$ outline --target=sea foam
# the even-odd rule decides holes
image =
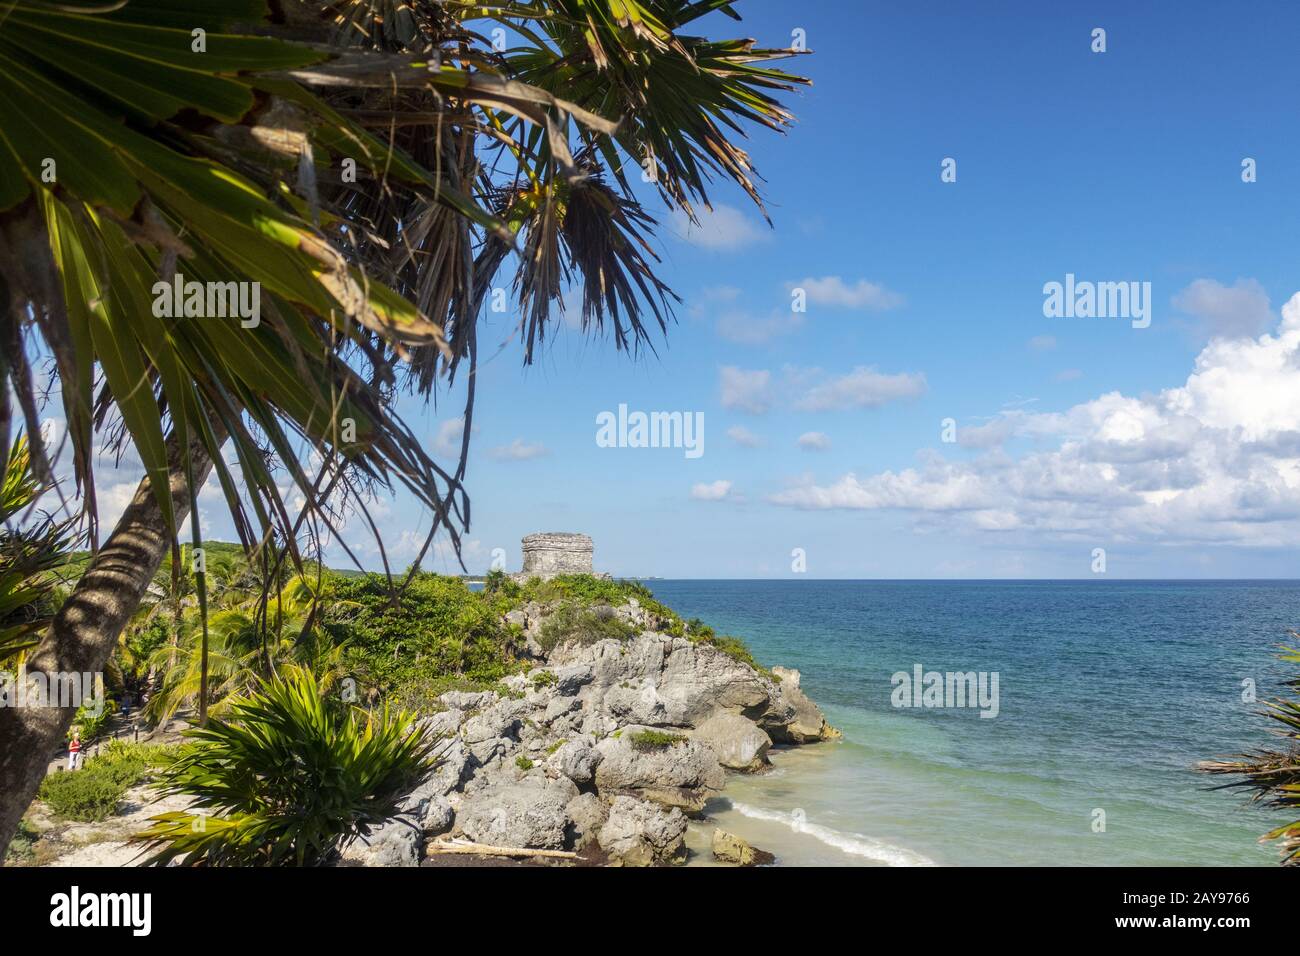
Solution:
[[[888,866],[900,867],[933,866],[937,864],[928,857],[905,848],[895,846],[858,834],[845,834],[828,827],[810,822],[804,816],[793,811],[788,812],[768,810],[733,801],[732,808],[744,816],[755,819],[784,824],[797,833],[808,835],[829,846],[851,855],[867,858]]]

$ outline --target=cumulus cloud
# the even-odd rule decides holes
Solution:
[[[733,483],[728,480],[717,480],[710,483],[697,483],[692,486],[690,494],[692,499],[704,501],[717,501],[725,499],[729,494]]]
[[[1208,337],[1239,338],[1259,335],[1274,323],[1268,295],[1255,279],[1238,279],[1230,288],[1214,280],[1202,278],[1194,281],[1174,297],[1173,306],[1196,319],[1201,333]]]
[[[439,454],[446,456],[459,455],[464,431],[464,417],[460,417],[441,422],[433,440],[434,450]]]
[[[733,366],[724,366],[719,369],[720,385],[720,400],[723,407],[755,414],[765,413],[770,408],[771,402],[772,376],[769,370],[746,370]]]
[[[699,223],[691,223],[685,213],[679,210],[674,213],[671,221],[674,234],[682,240],[696,246],[715,251],[728,251],[742,248],[770,239],[770,234],[761,224],[740,210],[724,204],[716,204],[712,211],[705,209],[697,210]]]
[[[1299,293],[1282,308],[1282,321],[1274,332],[1255,339],[1214,339],[1202,350],[1184,385],[1137,397],[1111,392],[1058,413],[1012,409],[982,428],[1027,440],[1032,447],[1015,457],[997,449],[972,460],[951,461],[934,452],[923,453],[919,466],[867,475],[849,473],[826,485],[807,479],[771,497],[776,504],[806,509],[897,509],[923,516],[941,514],[976,530],[1042,532],[1092,541],[1139,540],[1172,543],[1223,543],[1247,546],[1292,546],[1300,533],[1300,297]]]
[[[754,448],[760,447],[763,443],[762,438],[745,427],[737,425],[729,428],[726,433],[730,440],[741,447]]]
[[[807,383],[806,391],[793,402],[796,409],[807,411],[820,411],[878,407],[895,400],[918,396],[927,390],[926,377],[920,373],[906,373],[888,374],[879,372],[874,367],[858,366],[845,375],[826,377],[818,370],[790,370],[793,381]]]
[[[810,431],[799,436],[797,443],[801,449],[809,451],[819,451],[828,450],[831,446],[831,441],[827,435],[820,432]]]
[[[904,303],[904,297],[880,284],[861,279],[851,284],[847,283],[839,276],[832,275],[818,278],[810,277],[786,283],[786,290],[803,289],[809,303],[823,306],[876,311],[882,311],[898,307]]]
[[[550,452],[542,443],[529,443],[517,438],[508,445],[494,447],[488,451],[488,456],[496,460],[507,461],[523,461],[545,456]]]

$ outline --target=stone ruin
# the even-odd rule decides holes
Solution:
[[[593,574],[593,544],[590,536],[574,533],[536,533],[525,536],[522,540],[523,569],[516,577],[524,581],[535,577],[546,579],[565,574]]]

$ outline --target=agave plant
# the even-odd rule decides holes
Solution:
[[[1250,802],[1293,814],[1300,813],[1300,676],[1288,679],[1285,683],[1298,696],[1265,702],[1264,714],[1281,725],[1275,730],[1286,743],[1285,747],[1262,749],[1227,760],[1202,762],[1199,767],[1204,772],[1240,778],[1224,784],[1220,788],[1241,788],[1252,791]],[[1267,832],[1260,838],[1260,842],[1278,842],[1282,865],[1300,865],[1300,818]],[[1300,651],[1285,646],[1280,659],[1293,663],[1300,663]]]
[[[135,449],[147,477],[33,655],[49,671],[100,671],[189,516],[191,543],[202,544],[193,499],[210,474],[215,475],[242,544],[261,562],[269,541],[287,542],[289,562],[302,568],[296,542],[304,528],[335,532],[343,508],[364,508],[369,494],[403,486],[433,515],[429,535],[446,534],[456,552],[470,516],[464,481],[476,383],[478,324],[489,288],[513,287],[527,362],[570,287],[579,291],[584,328],[610,331],[617,346],[636,350],[670,320],[672,294],[654,271],[653,220],[622,170],[646,169],[666,202],[693,217],[712,176],[728,178],[757,199],[750,162],[733,141],[747,125],[781,129],[790,117],[773,97],[804,81],[760,64],[794,52],[756,48],[751,40],[707,41],[687,34],[708,13],[735,16],[735,4],[718,0],[563,0],[551,4],[370,0],[279,0],[271,17],[264,0],[6,0],[0,32],[0,455],[15,417],[39,434],[33,362],[51,355],[79,497],[94,545],[99,542],[93,460],[96,435],[111,450]],[[44,771],[39,756],[63,735],[69,715],[0,712],[0,775],[13,784],[0,798],[0,846],[5,845]],[[427,395],[464,364],[466,426],[458,463],[437,464],[395,409],[394,389],[405,386]],[[260,289],[260,319],[179,316],[155,307],[180,280]],[[48,485],[52,454],[33,444],[33,473]],[[207,582],[198,573],[194,588],[202,622]]]
[[[184,865],[315,865],[329,861],[342,846],[393,816],[409,787],[432,767],[431,744],[414,728],[410,714],[388,712],[367,713],[329,698],[309,671],[292,667],[231,705],[224,719],[213,719],[208,727],[187,732],[192,744],[162,772],[158,786],[162,792],[195,797],[194,811],[164,813],[152,818],[152,825],[133,839],[155,851],[147,862],[162,866],[177,860]]]

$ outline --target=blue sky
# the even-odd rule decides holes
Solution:
[[[468,484],[474,507],[465,560],[480,572],[500,547],[515,570],[520,536],[538,530],[584,531],[595,538],[597,567],[618,574],[675,577],[791,577],[793,549],[804,549],[807,577],[1091,577],[1097,547],[1111,577],[1295,576],[1300,505],[1300,302],[1288,326],[1282,307],[1299,289],[1295,227],[1298,217],[1296,5],[1132,4],[953,3],[862,4],[744,0],[741,25],[719,16],[711,29],[781,47],[801,27],[814,54],[793,62],[815,85],[788,100],[799,121],[786,137],[755,130],[750,144],[775,226],[769,229],[738,188],[717,184],[714,213],[697,232],[664,215],[662,275],[685,300],[658,353],[633,362],[605,342],[561,326],[535,366],[523,370],[517,341],[482,367]],[[1082,280],[1151,282],[1152,324],[1139,330],[1122,318],[1045,318],[1043,286],[1070,273]],[[689,460],[680,449],[597,447],[595,416],[623,404],[633,410],[703,412],[704,455]],[[400,565],[425,517],[403,497],[381,504],[380,523]],[[403,409],[432,448],[454,428],[455,392],[432,409],[411,401]],[[506,340],[516,319],[490,315],[481,343]],[[210,534],[223,535],[227,524],[213,496],[204,515]],[[790,285],[808,289],[808,312],[792,314]],[[1106,53],[1091,52],[1093,28],[1106,29]],[[956,160],[956,182],[940,181],[943,159]],[[1257,161],[1257,182],[1241,181],[1245,157]],[[942,442],[942,421],[955,420],[957,443]]]

